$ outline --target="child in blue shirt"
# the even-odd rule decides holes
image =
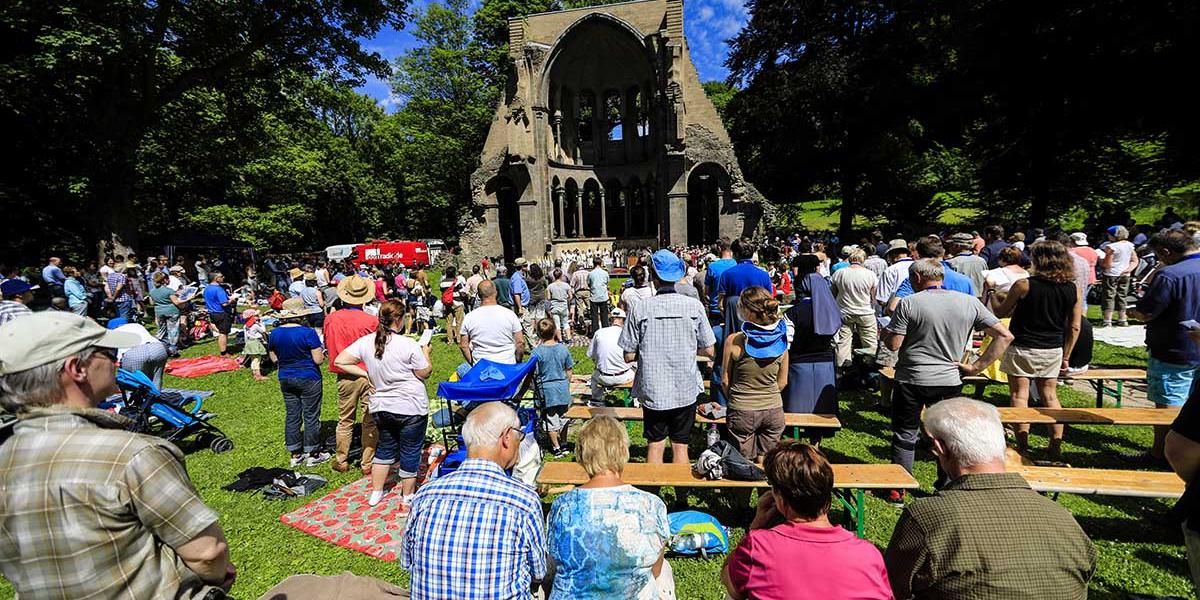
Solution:
[[[571,402],[569,385],[574,363],[567,346],[557,341],[557,327],[553,319],[543,318],[536,323],[535,330],[542,343],[532,352],[532,356],[537,362],[536,371],[536,380],[546,405],[543,413],[552,447],[552,452],[555,457],[561,457],[567,454],[560,441],[565,438],[564,428],[566,423],[564,415]]]

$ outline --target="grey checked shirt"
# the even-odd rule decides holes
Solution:
[[[696,360],[697,350],[713,346],[715,342],[714,332],[708,322],[703,305],[697,300],[674,292],[673,287],[658,289],[657,295],[631,305],[617,345],[625,352],[636,353],[638,366],[633,385],[632,395],[640,399],[644,406],[652,410],[668,410],[693,404],[703,388]]]

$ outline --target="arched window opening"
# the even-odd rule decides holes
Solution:
[[[593,138],[592,132],[593,122],[595,118],[595,95],[589,91],[582,91],[579,95],[577,118],[577,131],[578,139],[582,142],[590,142]]]
[[[607,139],[611,141],[619,141],[623,139],[623,125],[621,99],[621,93],[615,90],[610,90],[605,94],[604,101],[604,106],[606,122]]]

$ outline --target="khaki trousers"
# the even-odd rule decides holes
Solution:
[[[459,344],[460,331],[464,317],[464,307],[456,305],[445,312],[448,341],[455,345]]]
[[[878,338],[877,323],[874,315],[842,315],[843,324],[835,336],[836,352],[836,361],[839,368],[849,365],[852,361],[853,341],[856,334],[860,340],[859,348],[876,348]]]
[[[361,410],[362,420],[361,437],[363,450],[361,460],[362,469],[371,467],[378,441],[378,431],[373,419],[368,411],[368,396],[366,392],[370,381],[364,377],[358,377],[346,374],[337,374],[338,410],[339,419],[336,429],[336,464],[342,465],[347,464],[351,443],[353,427],[356,420],[356,413]]]

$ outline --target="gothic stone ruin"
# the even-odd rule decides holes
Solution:
[[[758,192],[744,180],[722,121],[703,90],[690,56],[683,28],[682,0],[647,0],[533,15],[509,20],[510,51],[517,71],[489,129],[480,167],[472,176],[473,208],[465,219],[461,244],[467,256],[541,256],[566,250],[710,243],[720,236],[753,235],[767,206]]]

